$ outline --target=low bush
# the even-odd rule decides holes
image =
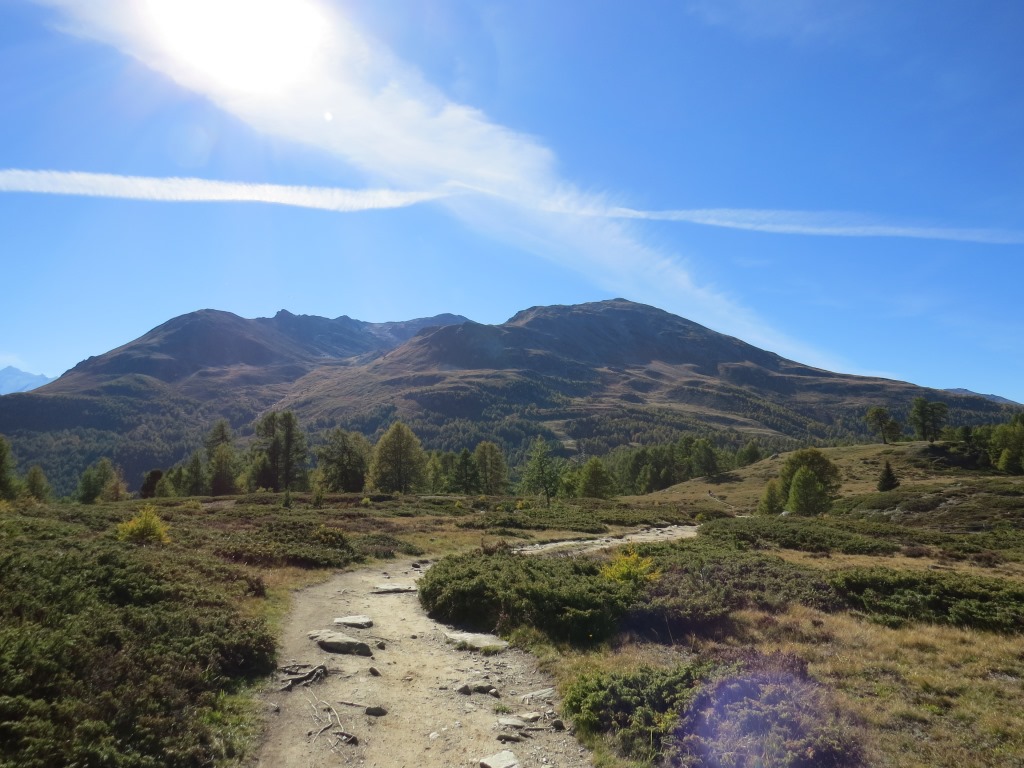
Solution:
[[[568,686],[562,706],[583,735],[606,734],[621,755],[632,760],[691,768],[752,768],[759,765],[776,768],[849,767],[863,765],[863,751],[850,720],[837,707],[826,689],[807,675],[806,664],[795,656],[744,651],[712,663],[694,661],[666,669],[642,668],[630,671],[582,675]]]
[[[850,720],[836,705],[828,691],[807,674],[805,662],[793,655],[776,653],[767,656],[748,650],[701,686],[688,703],[666,744],[665,755],[667,764],[688,768],[753,768],[758,765],[779,768],[851,768],[864,765],[864,752],[855,729]]]
[[[156,508],[151,505],[147,505],[142,508],[137,516],[117,526],[117,537],[123,541],[129,541],[140,545],[153,544],[166,544],[170,542],[170,538],[167,524],[160,519],[156,512]]]
[[[0,534],[0,664],[0,765],[39,768],[61,765],[113,766],[135,768],[211,765],[237,748],[219,727],[228,706],[224,695],[246,680],[270,671],[274,660],[274,641],[263,622],[245,616],[237,607],[240,597],[253,591],[246,571],[232,566],[205,563],[188,551],[125,546],[111,539],[81,537],[81,530],[48,521],[22,526],[19,521]],[[63,534],[49,539],[31,535],[31,529],[48,528]]]
[[[343,531],[310,521],[290,520],[269,520],[256,530],[227,533],[214,547],[214,553],[230,561],[267,567],[293,566],[307,568],[340,568],[352,563],[356,554]]]
[[[618,752],[631,759],[655,762],[661,754],[663,740],[675,730],[685,709],[696,695],[699,683],[710,672],[710,664],[682,664],[671,669],[656,669],[645,667],[630,671],[587,674],[578,678],[568,687],[563,702],[563,711],[572,718],[577,730],[586,735],[609,734]]]
[[[481,553],[446,557],[437,562],[419,581],[419,596],[422,604],[436,619],[477,630],[507,632],[521,626],[535,627],[553,639],[585,644],[605,639],[614,632],[628,601],[628,588],[604,577],[595,561],[584,558],[540,558],[498,552],[488,557]]]
[[[824,520],[789,517],[750,517],[715,521],[703,525],[701,535],[707,539],[743,548],[761,549],[773,546],[800,551],[828,553],[832,552],[866,555],[889,555],[898,552],[900,548],[897,543],[836,526]]]
[[[975,576],[957,573],[928,573],[872,568],[841,571],[829,575],[830,583],[850,608],[861,611],[887,626],[899,626],[908,622],[923,621],[1000,632],[1024,632],[1024,586],[1004,579]]]
[[[393,559],[398,553],[413,556],[423,555],[423,550],[419,547],[389,534],[383,533],[371,533],[353,538],[352,545],[358,559],[368,558],[385,559]]]
[[[733,549],[699,539],[691,541],[637,547],[638,555],[651,557],[660,574],[660,579],[649,584],[628,609],[627,625],[632,629],[659,637],[666,630],[671,640],[689,633],[706,634],[718,628],[734,610],[747,607],[780,612],[791,604],[802,604],[822,610],[835,610],[843,604],[832,588],[815,570],[788,563],[772,555]]]

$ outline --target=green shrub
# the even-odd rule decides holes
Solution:
[[[371,533],[353,539],[353,548],[360,558],[390,559],[395,557],[397,553],[413,556],[423,555],[422,549],[408,542],[386,533]]]
[[[646,667],[631,671],[590,674],[579,677],[568,687],[563,702],[563,709],[582,734],[609,734],[619,752],[628,758],[652,762],[661,755],[663,739],[674,731],[684,710],[696,694],[699,682],[708,674],[710,667],[706,664],[683,664],[670,669],[654,669]]]
[[[760,549],[773,546],[800,551],[871,555],[890,555],[900,550],[899,544],[838,527],[824,520],[787,517],[750,517],[715,521],[702,526],[701,537],[742,548]]]
[[[606,638],[614,632],[627,603],[626,589],[603,577],[596,561],[584,558],[552,558],[530,557],[499,552],[489,556],[478,554],[445,557],[433,566],[419,581],[419,598],[424,607],[437,619],[476,630],[507,632],[521,626],[533,626],[554,639],[586,644]]]
[[[170,542],[170,538],[167,524],[163,522],[157,514],[155,506],[147,505],[141,508],[137,516],[117,526],[117,539],[124,541],[128,541],[138,544],[166,544]]]
[[[832,587],[814,570],[785,562],[776,556],[728,548],[698,539],[689,541],[637,547],[638,554],[652,557],[662,576],[648,586],[629,607],[626,624],[632,629],[660,637],[664,631],[670,635],[661,639],[672,640],[689,633],[709,633],[725,622],[732,611],[742,608],[756,608],[779,612],[791,604],[802,604],[822,610],[833,610],[843,605]]]
[[[792,655],[778,653],[767,655],[748,650],[700,688],[687,704],[664,750],[667,764],[689,768],[752,768],[757,765],[778,768],[851,768],[864,765],[863,749],[849,718],[839,710],[826,689],[807,675],[806,662]]]
[[[925,573],[872,568],[841,571],[830,575],[829,581],[850,608],[864,612],[880,622],[890,626],[897,626],[914,621],[925,621],[1000,632],[1024,632],[1024,587],[1008,580],[955,573]]]
[[[274,641],[263,622],[244,616],[236,606],[246,587],[245,571],[228,566],[211,566],[188,551],[125,548],[110,541],[81,539],[78,529],[46,520],[6,527],[0,538],[0,694],[0,765],[39,768],[61,765],[115,766],[126,768],[207,766],[227,756],[217,723],[225,702],[223,695],[242,681],[268,672],[274,664]],[[38,537],[40,529],[59,534],[52,538]]]
[[[776,768],[848,767],[863,765],[863,751],[848,718],[838,709],[825,689],[808,676],[805,662],[792,655],[774,654],[766,656],[753,651],[738,652],[716,663],[692,662],[665,669],[642,668],[631,671],[583,675],[569,685],[562,706],[582,734],[607,734],[621,755],[628,759],[691,768],[750,768],[767,765]]]

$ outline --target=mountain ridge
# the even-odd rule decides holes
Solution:
[[[149,468],[174,464],[202,443],[202,435],[217,419],[226,418],[244,438],[256,417],[270,409],[291,409],[314,435],[337,425],[375,436],[396,418],[409,422],[427,447],[451,450],[494,439],[515,455],[539,433],[562,444],[565,450],[600,454],[619,444],[669,440],[688,432],[727,432],[804,442],[858,439],[868,433],[862,416],[870,405],[883,405],[904,420],[915,395],[948,403],[953,424],[1001,420],[1006,406],[979,397],[923,388],[907,382],[829,372],[787,359],[657,308],[620,299],[581,304],[530,307],[498,325],[485,325],[451,314],[390,323],[368,323],[343,316],[333,319],[281,311],[271,318],[248,319],[210,308],[173,318],[133,341],[83,362],[36,392],[0,397],[0,431],[14,441],[19,459],[78,472],[98,455],[108,455],[124,466],[131,482]],[[78,442],[70,460],[59,455],[75,438]]]

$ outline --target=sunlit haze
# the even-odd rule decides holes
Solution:
[[[158,39],[183,65],[194,68],[221,86],[249,93],[276,93],[287,87],[294,87],[310,74],[324,43],[326,19],[316,6],[304,0],[147,0],[145,7]]]

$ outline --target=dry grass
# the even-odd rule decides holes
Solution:
[[[796,606],[784,614],[774,616],[751,610],[737,615],[741,631],[735,642],[755,645],[763,652],[778,650],[797,654],[808,661],[811,674],[835,690],[842,704],[862,723],[871,765],[905,768],[1024,765],[1024,649],[1019,636],[1007,636],[928,625],[890,629],[844,614],[826,614]]]
[[[789,562],[826,571],[834,571],[852,568],[862,568],[881,567],[896,570],[918,572],[941,571],[988,577],[998,577],[1020,582],[1024,582],[1024,563],[1009,562],[993,567],[983,566],[969,560],[938,559],[929,557],[909,557],[901,555],[878,557],[832,553],[827,558],[815,553],[780,549],[773,552],[780,557]]]

